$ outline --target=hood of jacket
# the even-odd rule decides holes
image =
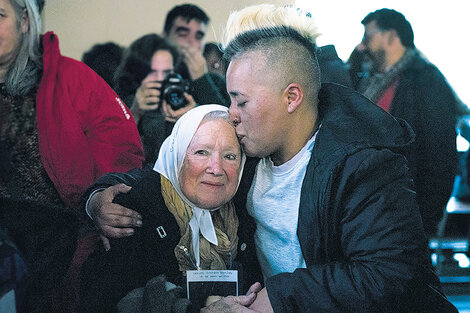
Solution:
[[[315,162],[319,163],[333,155],[340,154],[350,154],[359,149],[370,148],[385,148],[401,154],[415,139],[415,135],[408,123],[389,114],[360,94],[349,88],[336,84],[326,83],[321,86],[319,94],[319,115],[321,128],[318,133],[312,155]]]

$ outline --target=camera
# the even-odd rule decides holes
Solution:
[[[183,107],[187,105],[188,103],[184,94],[185,92],[189,92],[189,81],[183,79],[182,76],[174,72],[169,72],[166,76],[162,83],[161,90],[161,99],[164,99],[170,105],[173,110],[176,110]]]

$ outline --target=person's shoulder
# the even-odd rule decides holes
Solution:
[[[431,62],[421,54],[418,54],[414,59],[410,66],[405,70],[403,72],[404,75],[408,77],[415,77],[412,79],[430,79],[430,78],[434,79],[445,80],[443,75],[436,65]]]
[[[73,77],[76,77],[81,79],[86,78],[91,79],[96,82],[100,80],[100,77],[90,68],[82,62],[72,58],[65,56],[60,57],[59,67],[58,71],[62,74],[67,74]]]
[[[324,61],[342,61],[338,56],[334,45],[326,45],[317,48],[317,54],[318,60],[319,62]]]
[[[66,56],[61,56],[59,62],[57,72],[57,76],[60,84],[66,87],[69,91],[71,95],[75,94],[80,95],[82,99],[96,99],[95,103],[102,103],[104,98],[108,101],[117,101],[118,106],[123,103],[110,86],[101,77],[85,64],[82,62]],[[94,95],[92,98],[86,96],[87,94]],[[81,102],[85,103],[88,101],[83,101]]]
[[[45,71],[49,71],[53,70],[57,71],[56,75],[63,76],[67,74],[74,75],[80,74],[83,75],[88,75],[93,77],[98,75],[86,65],[82,62],[67,56],[62,55],[59,46],[59,39],[55,33],[51,32],[47,32],[47,33],[41,36],[41,43],[43,51],[45,66],[46,66]]]

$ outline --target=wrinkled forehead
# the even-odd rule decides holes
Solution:
[[[236,134],[235,128],[229,121],[224,118],[218,118],[214,119],[210,118],[204,118],[199,125],[189,145],[188,150],[191,146],[204,144],[205,145],[213,145],[217,142],[221,140],[225,145],[240,148]]]

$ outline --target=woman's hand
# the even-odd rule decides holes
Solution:
[[[236,297],[234,296],[230,296],[222,298],[217,301],[208,303],[205,308],[201,309],[201,313],[222,312],[228,312],[251,313],[257,312],[254,307],[252,307],[257,299],[257,293],[264,290],[259,282],[256,282],[250,287],[245,296],[240,296]]]
[[[160,102],[160,93],[161,83],[153,80],[153,75],[148,75],[142,82],[138,89],[137,88],[134,104],[138,106],[139,110],[143,111],[147,111],[154,110],[158,109]]]
[[[201,313],[235,312],[240,313],[252,313],[257,312],[246,307],[253,303],[256,298],[256,293],[251,293],[250,295],[240,296],[236,297],[232,296],[225,297],[220,300],[215,302],[208,306],[201,309]]]
[[[135,95],[134,102],[130,110],[133,116],[136,123],[138,123],[139,119],[145,112],[159,109],[160,103],[160,93],[161,83],[154,80],[152,75],[148,75],[142,82],[137,90]]]

